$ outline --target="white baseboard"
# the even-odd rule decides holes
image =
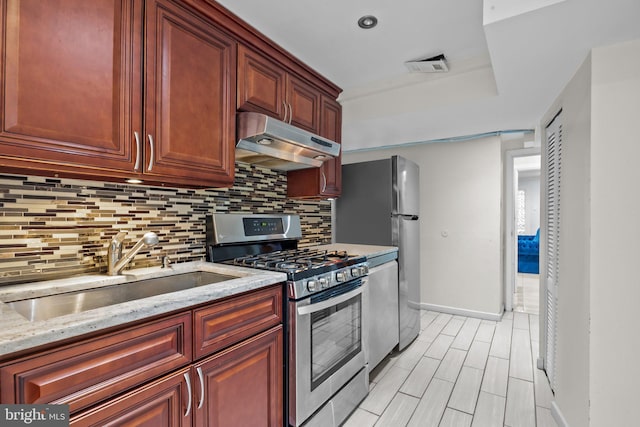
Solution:
[[[555,401],[551,401],[551,414],[553,418],[558,426],[559,427],[569,427],[569,425],[564,417],[561,412]]]
[[[488,320],[496,321],[500,321],[502,317],[504,306],[499,313],[495,313],[483,312],[459,308],[439,305],[424,303],[420,303],[420,309],[441,312],[451,314],[477,318]]]

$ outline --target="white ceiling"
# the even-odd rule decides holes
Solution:
[[[431,56],[444,52],[450,60],[455,60],[488,54],[482,26],[482,3],[478,0],[333,0],[312,1],[298,0],[223,0],[219,2],[316,70],[344,89],[407,73],[404,62],[412,59]],[[375,15],[378,19],[378,26],[369,30],[360,29],[356,22],[362,15]]]
[[[515,129],[533,129],[592,48],[640,37],[640,0],[484,0],[428,0],[333,0],[315,1],[293,0],[217,0],[222,4],[297,57],[344,89],[340,99],[343,104],[343,144],[345,149],[356,149]],[[405,61],[433,56],[444,52],[449,62],[450,72],[445,74],[410,74],[404,65]],[[357,25],[358,18],[364,15],[376,15],[379,25],[372,30],[362,30]]]

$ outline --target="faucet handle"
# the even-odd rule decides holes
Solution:
[[[166,255],[162,257],[162,268],[169,268],[171,263],[169,256]]]
[[[115,241],[122,243],[126,236],[126,232],[122,231],[121,231],[111,239],[114,241]]]

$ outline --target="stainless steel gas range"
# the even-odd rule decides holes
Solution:
[[[207,257],[209,261],[233,264],[253,268],[281,271],[287,274],[288,300],[285,309],[287,313],[285,355],[285,384],[287,384],[288,421],[290,426],[339,426],[367,395],[369,384],[368,371],[365,365],[364,342],[366,315],[363,292],[366,288],[368,269],[366,258],[342,252],[296,247],[301,235],[300,218],[294,215],[266,215],[214,214],[207,217]]]

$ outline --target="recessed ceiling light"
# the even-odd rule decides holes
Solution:
[[[358,24],[360,28],[366,29],[370,29],[376,26],[378,21],[376,17],[372,15],[367,15],[362,17],[358,20]]]

